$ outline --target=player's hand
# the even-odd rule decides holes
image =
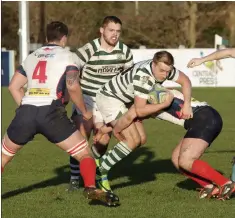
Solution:
[[[93,141],[95,145],[99,140],[100,140],[103,135],[102,131],[99,129],[93,137]]]
[[[171,104],[174,98],[174,96],[169,90],[166,95],[166,98],[164,102],[163,103],[165,107],[169,107]]]
[[[200,58],[195,58],[193,59],[192,59],[188,62],[187,67],[189,68],[193,68],[193,67],[201,65],[203,62],[204,61]]]
[[[116,131],[115,127],[114,126],[113,133],[113,134],[118,141],[125,141],[125,137],[121,134],[121,132]]]
[[[184,120],[188,119],[193,118],[193,114],[191,105],[185,104],[184,104],[180,112],[180,118],[182,119],[186,119]]]
[[[87,121],[91,119],[93,117],[93,113],[90,111],[86,111],[83,115],[83,119]]]

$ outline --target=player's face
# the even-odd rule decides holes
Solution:
[[[121,32],[121,25],[118,23],[111,22],[109,23],[104,27],[102,27],[100,28],[101,38],[102,36],[104,40],[108,45],[112,46],[115,46],[117,43],[119,39]]]
[[[153,65],[152,67],[153,73],[155,77],[158,81],[164,81],[168,76],[172,69],[172,66],[170,66],[166,64],[163,62],[159,62],[155,64],[153,61]]]

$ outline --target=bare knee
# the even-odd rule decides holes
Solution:
[[[1,166],[4,168],[6,164],[10,162],[14,157],[17,152],[23,147],[21,146],[16,144],[11,141],[7,135],[5,135],[3,140],[2,141],[2,149],[1,158],[2,158],[1,162]]]
[[[136,149],[140,144],[141,143],[141,139],[139,135],[138,134],[134,136],[130,136],[126,137],[126,142],[128,147],[132,150]]]
[[[141,145],[141,138],[139,134],[136,134],[136,135],[132,137],[134,144],[135,148]]]
[[[176,168],[177,169],[179,170],[179,158],[178,154],[177,154],[173,152],[171,158],[171,160],[173,164]]]
[[[141,135],[140,138],[140,145],[142,145],[146,144],[147,140],[147,139],[146,135]]]
[[[192,165],[195,159],[194,158],[183,155],[180,155],[179,158],[178,164],[180,168],[185,169],[183,170],[191,171],[192,167]]]

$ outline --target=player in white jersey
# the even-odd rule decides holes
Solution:
[[[92,131],[95,131],[105,124],[96,104],[95,97],[98,89],[116,75],[133,65],[133,57],[129,48],[119,40],[121,32],[122,23],[120,19],[114,16],[108,16],[104,18],[100,31],[101,37],[93,40],[77,50],[76,53],[79,57],[82,68],[82,72],[80,82],[86,107],[90,111],[93,113],[93,119],[88,120],[83,118],[80,109],[73,107],[73,115],[72,117],[77,127],[88,140]],[[68,190],[69,191],[77,190],[79,186],[79,176],[80,176],[78,164],[76,160],[70,157],[70,163],[71,173],[70,184]],[[111,135],[106,134],[94,145],[92,147],[94,154],[97,158],[104,154],[107,148]]]
[[[228,199],[235,191],[235,183],[222,175],[214,169],[207,163],[205,161],[199,160],[205,151],[207,149],[220,133],[222,129],[223,123],[221,116],[216,110],[205,102],[200,102],[193,98],[191,99],[191,103],[193,110],[193,118],[186,120],[180,118],[180,113],[184,100],[182,93],[177,90],[169,90],[174,95],[174,99],[169,107],[164,109],[156,114],[151,115],[157,119],[164,120],[184,127],[187,131],[186,133],[174,150],[172,154],[172,161],[175,166],[182,174],[196,182],[202,187],[199,196],[201,198],[206,198],[217,197],[222,200]],[[121,117],[114,128],[114,135],[119,136],[117,133],[126,128],[137,115],[134,110],[129,110],[126,114]]]
[[[83,116],[89,119],[92,115],[86,108],[84,104],[80,87],[77,80],[79,76],[79,66],[77,66],[74,54],[64,49],[67,41],[68,29],[66,25],[59,21],[55,21],[47,25],[47,36],[48,44],[40,48],[28,56],[23,62],[14,75],[9,85],[9,89],[14,99],[18,105],[15,116],[8,128],[6,133],[2,141],[2,171],[7,164],[12,160],[14,156],[23,146],[33,139],[36,134],[42,134],[51,142],[55,144],[77,160],[80,161],[81,174],[85,182],[84,196],[89,199],[95,199],[103,202],[109,205],[114,205],[118,203],[118,197],[102,191],[95,186],[96,165],[90,149],[86,140],[77,129],[75,125],[70,120],[67,115],[64,105],[64,96],[67,89],[71,99],[82,112]],[[23,88],[27,83],[27,90],[25,94]]]
[[[152,59],[140,62],[136,64],[131,68],[113,78],[100,89],[96,96],[96,103],[104,119],[105,123],[114,126],[121,114],[125,113],[127,110],[127,104],[133,104],[132,109],[134,109],[138,115],[138,118],[143,118],[164,108],[169,106],[174,95],[169,95],[166,101],[158,105],[153,105],[147,104],[148,94],[155,84],[162,83],[166,80],[172,80],[181,85],[186,100],[182,108],[181,113],[182,118],[187,119],[192,116],[191,99],[191,83],[189,79],[185,74],[178,70],[173,66],[174,62],[173,56],[168,51],[161,51],[156,53]],[[100,169],[103,179],[99,184],[108,189],[108,185],[107,174],[111,167],[116,164],[116,162],[124,158],[134,149],[146,141],[146,136],[142,124],[136,120],[130,124],[127,128],[121,131],[126,140],[120,142],[106,155],[100,158],[99,161]]]
[[[227,49],[219,50],[211,54],[210,54],[207,56],[200,58],[194,58],[190,60],[187,66],[190,68],[194,68],[193,67],[201,65],[201,64],[209,61],[218,60],[225,58],[230,58],[228,57],[235,58],[235,48],[229,48],[231,49]]]

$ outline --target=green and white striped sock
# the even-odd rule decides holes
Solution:
[[[115,145],[113,149],[109,150],[108,153],[102,156],[99,161],[100,165],[100,168],[101,172],[107,174],[107,173],[116,163],[120,161],[131,153],[133,151],[123,142],[119,142],[119,143]]]

